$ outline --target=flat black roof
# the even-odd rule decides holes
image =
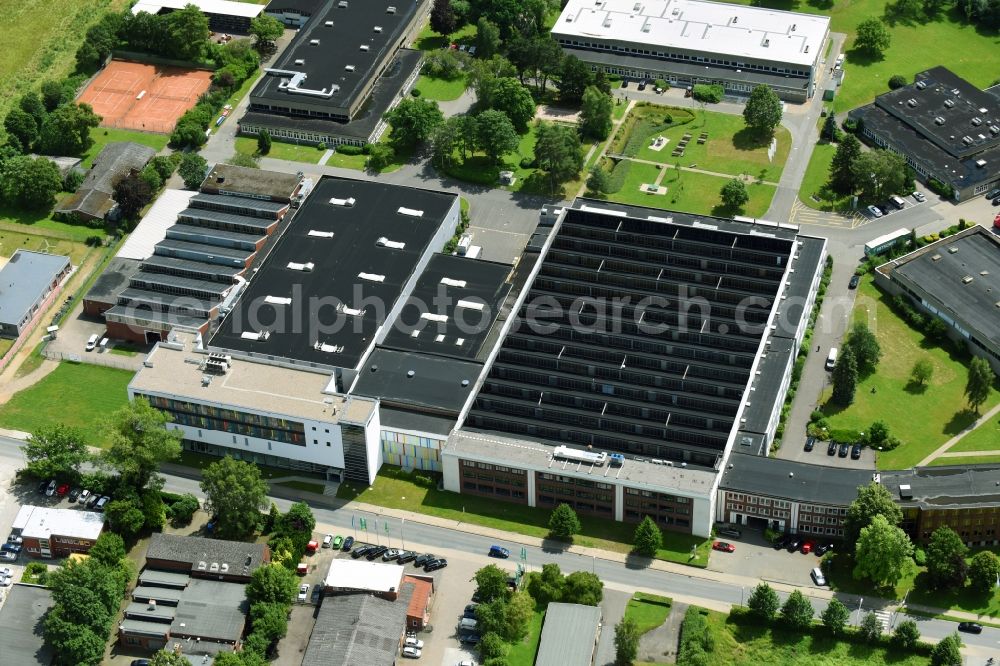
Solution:
[[[933,509],[938,507],[955,508],[960,506],[979,507],[1000,505],[1000,466],[993,464],[971,465],[962,464],[954,466],[923,467],[899,471],[880,472],[880,481],[900,504]]]
[[[802,319],[810,314],[805,308],[817,273],[821,273],[825,266],[821,264],[825,256],[826,239],[808,236],[798,236],[796,241],[798,245],[792,264],[793,271],[787,275],[785,289],[782,294],[785,298],[779,302],[774,322],[776,326],[773,335],[777,337],[795,337]]]
[[[211,346],[260,355],[279,357],[327,367],[356,367],[422,261],[450,209],[456,204],[457,195],[376,182],[324,176],[293,218],[286,231],[265,260],[211,340]],[[271,333],[266,340],[246,340],[240,334],[265,329]],[[268,303],[268,298],[292,298],[292,304]],[[289,264],[312,264],[311,270],[290,269]]]
[[[381,345],[396,349],[428,353],[451,357],[472,359],[480,355],[485,340],[493,327],[505,298],[511,289],[507,281],[512,271],[511,265],[444,254],[434,254],[418,279],[413,291]]]
[[[434,416],[405,409],[396,409],[383,405],[379,407],[380,423],[383,427],[447,436],[456,425],[457,419],[453,417]]]
[[[142,262],[136,259],[115,257],[110,261],[105,269],[95,281],[85,296],[85,300],[90,301],[111,304],[117,303],[118,295],[129,286],[131,277],[139,272]]]
[[[40,586],[17,583],[8,589],[6,601],[0,610],[0,637],[5,663],[31,666],[36,664],[40,666],[50,666],[54,655],[52,648],[44,641],[44,621],[48,612],[55,604],[49,589]]]
[[[724,470],[719,486],[721,490],[733,491],[810,503],[846,506],[856,499],[858,486],[868,485],[873,479],[873,473],[868,470],[817,465],[776,458],[770,458],[733,451]]]
[[[284,75],[266,74],[250,94],[252,104],[267,103],[278,105],[300,104],[329,105],[339,107],[350,106],[369,81],[378,76],[376,69],[388,52],[397,48],[420,3],[413,0],[349,0],[345,2],[331,1],[313,15],[270,69],[285,72],[303,72],[307,77],[300,87],[318,90],[338,86],[329,98],[288,92],[279,88],[279,84],[293,77]]]
[[[751,382],[752,394],[741,415],[741,429],[748,433],[767,434],[776,402],[783,399],[782,380],[798,351],[794,338],[771,336],[758,364],[757,371]]]
[[[435,415],[456,417],[474,388],[484,364],[423,353],[388,349],[378,346],[368,358],[352,391],[353,394],[380,399],[382,405],[425,412]]]
[[[712,467],[724,450],[795,243],[795,230],[772,224],[761,224],[578,199],[559,222],[527,295],[486,379],[464,427],[510,433],[525,437],[628,452]]]
[[[886,264],[890,277],[903,283],[916,294],[931,296],[936,307],[974,330],[968,331],[978,339],[991,341],[994,346],[1000,347],[1000,239],[984,227],[976,226]]]

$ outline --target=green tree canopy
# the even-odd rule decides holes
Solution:
[[[138,398],[111,414],[105,425],[110,435],[111,445],[101,452],[99,459],[102,465],[118,474],[126,485],[139,489],[146,487],[153,480],[160,463],[175,459],[180,454],[181,431],[165,429],[169,418],[165,413],[153,408],[144,398]]]
[[[875,613],[870,611],[863,616],[859,629],[859,633],[868,643],[874,643],[878,641],[882,634],[883,630],[883,626],[881,621]]]
[[[662,533],[660,529],[650,517],[646,516],[635,529],[633,541],[635,552],[648,557],[653,557],[662,546]]]
[[[749,200],[749,194],[743,181],[738,178],[732,178],[723,185],[720,192],[720,197],[723,204],[728,210],[737,210],[742,208]]]
[[[829,182],[832,189],[841,194],[848,194],[855,191],[854,174],[851,168],[855,161],[862,153],[860,141],[852,134],[846,134],[839,142],[830,167],[830,177]]]
[[[858,381],[858,373],[857,364],[851,347],[845,347],[837,361],[832,373],[833,390],[832,399],[839,404],[845,406],[852,404],[854,400]]]
[[[0,166],[0,199],[11,206],[32,211],[43,211],[48,209],[55,203],[55,196],[62,188],[62,179],[57,166],[47,159],[24,156],[17,156],[4,160]]]
[[[491,58],[500,51],[500,32],[497,26],[485,18],[480,18],[477,23],[476,44],[478,57],[487,59]]]
[[[104,566],[113,567],[117,566],[125,560],[127,552],[125,546],[124,541],[121,536],[113,532],[105,531],[98,538],[88,552],[89,557]]]
[[[766,582],[762,582],[755,587],[748,599],[747,606],[750,611],[761,620],[770,621],[773,619],[779,608],[780,601],[776,592]]]
[[[837,636],[843,633],[850,616],[850,612],[844,604],[836,598],[832,598],[821,615],[821,619],[825,627],[829,630],[832,635]]]
[[[21,152],[29,152],[39,136],[39,125],[35,118],[25,111],[18,107],[14,107],[8,113],[4,121],[4,126],[8,135],[8,141],[11,138],[16,138]]]
[[[905,620],[895,627],[892,639],[893,643],[903,650],[912,650],[916,645],[920,638],[920,633],[916,623],[912,620]]]
[[[272,141],[269,132],[265,129],[261,129],[257,135],[257,152],[263,155],[268,155],[271,149]]]
[[[550,516],[549,525],[550,534],[557,538],[571,540],[574,535],[580,532],[581,528],[580,521],[572,507],[565,503],[560,503],[552,512]]]
[[[743,115],[747,127],[757,135],[770,139],[773,135],[782,118],[782,102],[775,92],[767,85],[762,84],[754,87],[744,107]]]
[[[858,497],[849,505],[845,523],[845,543],[855,543],[860,535],[861,529],[870,525],[876,515],[881,515],[885,517],[890,525],[898,525],[902,519],[902,511],[896,503],[891,493],[881,483],[873,482],[858,488]]]
[[[168,649],[163,649],[153,654],[150,660],[150,666],[190,666],[190,661],[181,653],[177,653]]]
[[[864,375],[869,375],[875,370],[881,357],[881,350],[880,345],[875,335],[864,322],[856,322],[852,326],[848,334],[844,345],[845,349],[850,348],[857,364],[858,372]]]
[[[197,5],[189,4],[182,9],[173,11],[165,16],[167,31],[170,37],[172,49],[176,57],[187,60],[197,60],[207,45],[211,33],[208,18]]]
[[[612,113],[613,107],[612,98],[595,86],[591,85],[587,87],[583,94],[578,124],[580,133],[584,137],[597,140],[604,140],[609,136],[612,126]]]
[[[132,539],[141,531],[145,523],[145,517],[139,503],[133,499],[120,499],[109,502],[104,509],[110,528],[126,539]]]
[[[594,77],[589,65],[585,63],[575,56],[569,55],[563,59],[559,77],[559,93],[561,101],[568,104],[576,104],[582,100],[584,92],[593,82]]]
[[[386,120],[393,126],[390,140],[396,148],[407,149],[416,146],[430,138],[434,130],[443,120],[443,115],[436,102],[421,98],[407,97],[385,115]]]
[[[577,571],[566,576],[562,594],[562,602],[594,606],[599,605],[603,597],[603,582],[594,573],[583,571]]]
[[[967,575],[966,557],[968,553],[968,549],[958,534],[948,526],[941,526],[934,531],[925,549],[927,572],[932,586],[936,588],[960,588],[964,586]]]
[[[615,647],[615,666],[631,666],[637,657],[639,640],[640,635],[635,620],[631,617],[626,615],[615,627],[614,643]]]
[[[541,572],[533,572],[529,575],[527,588],[529,593],[540,605],[547,605],[548,603],[561,601],[566,579],[562,574],[558,565],[554,563],[548,563],[543,565]]]
[[[878,17],[870,17],[861,21],[857,26],[854,47],[859,50],[874,58],[881,59],[884,51],[888,49],[891,43],[891,37],[884,21]]]
[[[35,478],[44,479],[54,478],[65,481],[75,480],[79,475],[79,466],[90,459],[83,431],[60,423],[42,426],[30,435],[22,450],[26,462],[25,471]]]
[[[930,360],[926,358],[921,358],[915,362],[910,375],[911,381],[919,386],[923,386],[932,379],[933,375],[934,367]]]
[[[501,111],[509,118],[517,132],[521,134],[527,131],[529,122],[535,117],[535,103],[530,91],[515,78],[507,77],[500,77],[493,83],[491,91],[491,108]]]
[[[184,153],[178,168],[178,172],[184,182],[185,188],[197,190],[206,176],[207,162],[202,156],[195,152]]]
[[[248,600],[253,604],[261,603],[289,605],[294,601],[297,587],[297,580],[293,571],[285,567],[273,563],[263,565],[254,570],[246,592]]]
[[[258,602],[251,605],[250,612],[252,632],[261,636],[269,643],[273,643],[286,635],[288,626],[289,604],[276,602]]]
[[[905,532],[888,521],[884,515],[879,514],[874,517],[869,526],[862,528],[856,544],[854,578],[868,578],[877,585],[895,586],[903,575],[903,571],[913,552],[913,546]]]
[[[976,591],[982,594],[991,592],[996,585],[1000,572],[1000,558],[990,551],[981,551],[972,557],[969,567],[970,586]]]
[[[493,164],[499,166],[503,161],[503,156],[517,150],[519,142],[519,138],[511,121],[503,112],[489,108],[476,117],[478,142]]]
[[[536,143],[534,151],[537,163],[547,178],[550,193],[556,193],[563,184],[577,177],[583,166],[583,157],[581,153],[579,136],[574,128],[563,124],[544,122],[539,122],[536,131]]]
[[[90,134],[91,129],[99,125],[101,117],[95,114],[89,104],[68,104],[58,108],[46,116],[41,126],[38,149],[42,154],[79,156],[93,144]]]
[[[852,161],[850,168],[852,190],[857,191],[862,201],[869,202],[880,201],[895,193],[903,191],[911,176],[904,158],[899,154],[886,150],[873,150],[863,152]]]
[[[790,594],[781,608],[781,615],[782,621],[790,627],[797,630],[802,630],[807,628],[812,625],[814,610],[812,604],[797,588]]]
[[[500,634],[491,631],[482,634],[480,642],[478,646],[481,658],[487,660],[506,657],[509,647]]]
[[[475,575],[475,579],[480,597],[486,602],[506,597],[507,591],[507,573],[495,565],[491,564],[478,570]]]
[[[441,35],[448,37],[458,28],[458,19],[453,9],[452,9],[450,0],[434,0],[430,15],[430,23],[431,29]]]
[[[258,44],[272,44],[283,35],[284,27],[282,23],[277,19],[267,14],[263,13],[251,20],[250,33],[255,39]]]
[[[258,529],[261,519],[261,511],[268,506],[266,495],[268,486],[261,476],[259,467],[253,464],[226,456],[220,460],[209,465],[204,469],[200,486],[206,497],[205,508],[211,514],[217,517],[215,529],[219,537],[228,539],[250,537]]]
[[[587,188],[589,192],[599,195],[608,194],[611,188],[610,175],[606,170],[596,164],[591,170],[586,183]]]
[[[133,171],[120,179],[114,188],[114,199],[123,218],[132,221],[137,220],[142,208],[152,201],[154,192],[150,183],[137,172]]]
[[[930,661],[933,666],[961,666],[963,662],[962,656],[960,650],[962,643],[960,638],[957,633],[953,633],[940,641],[932,648]]]
[[[980,357],[975,357],[970,361],[967,383],[964,391],[970,406],[978,415],[981,405],[985,403],[989,396],[995,376],[987,360]]]
[[[515,591],[506,602],[504,615],[503,630],[503,636],[506,641],[515,644],[520,643],[527,634],[529,624],[534,612],[535,603],[531,596],[525,591]]]

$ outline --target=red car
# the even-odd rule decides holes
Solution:
[[[313,554],[317,551],[319,547],[319,543],[314,540],[310,540],[306,547],[306,552],[309,554]]]
[[[814,543],[811,541],[804,541],[801,547],[801,553],[808,554],[813,551],[814,547]]]
[[[63,484],[58,486],[56,491],[59,496],[65,496],[69,490],[69,484]]]
[[[715,541],[712,546],[712,549],[715,550],[732,553],[735,552],[735,546],[727,542]]]

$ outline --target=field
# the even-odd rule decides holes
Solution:
[[[39,427],[60,423],[80,428],[86,434],[87,444],[101,446],[107,444],[100,420],[127,403],[126,388],[134,373],[100,366],[65,362],[36,384],[14,395],[10,401],[0,407],[0,426],[7,428],[31,432]]]
[[[841,211],[850,205],[850,196],[840,196],[830,191],[825,187],[829,177],[829,169],[836,151],[836,145],[825,142],[820,142],[815,145],[799,190],[799,200],[808,207],[818,210],[829,211]],[[814,200],[813,196],[820,200]]]
[[[960,452],[985,451],[995,451],[1000,450],[1000,418],[995,416],[990,420],[984,423],[958,441],[949,451]],[[953,459],[956,464],[967,461],[967,458]]]
[[[272,140],[271,150],[265,157],[314,164],[318,163],[324,152],[314,145],[294,144]],[[238,153],[252,155],[257,152],[257,137],[241,137],[235,138],[235,148]]]
[[[462,495],[437,489],[435,477],[426,473],[406,473],[395,467],[384,465],[372,486],[359,489],[349,483],[341,484],[336,497],[347,500],[355,500],[384,507],[402,509],[540,538],[548,537],[549,511],[470,495]],[[574,537],[574,544],[624,553],[630,552],[634,525],[580,515],[583,531]],[[707,565],[711,541],[664,531],[664,547],[656,554],[659,559],[702,567]],[[695,559],[690,560],[692,545],[697,547]]]
[[[0,256],[9,257],[18,249],[22,249],[68,255],[73,265],[79,265],[91,250],[88,246],[70,239],[34,233],[19,230],[19,221],[10,221],[4,217],[4,212],[0,211],[0,232]],[[86,231],[88,235],[103,235],[102,231],[89,229],[85,227],[77,227],[82,231]]]
[[[83,166],[89,168],[96,157],[107,143],[125,141],[134,142],[151,147],[158,152],[165,148],[170,137],[164,134],[156,134],[145,132],[100,127],[91,129],[91,137],[94,143],[82,156],[83,160]]]
[[[506,661],[511,666],[533,666],[538,649],[545,611],[536,609],[529,621],[527,637],[519,643],[510,647]]]
[[[421,96],[429,100],[442,101],[448,101],[456,99],[462,95],[466,88],[466,80],[464,76],[460,76],[454,79],[448,79],[432,77],[425,75],[421,75],[415,84],[414,89],[419,91]]]
[[[878,454],[878,468],[883,469],[903,469],[913,466],[951,437],[959,433],[975,420],[975,415],[968,411],[964,395],[968,358],[927,343],[921,334],[913,330],[889,308],[887,299],[874,285],[870,276],[862,279],[853,315],[854,321],[867,321],[880,342],[882,357],[875,374],[859,382],[854,403],[846,409],[827,401],[831,390],[824,391],[822,409],[832,429],[844,431],[863,431],[880,418],[903,443],[894,450]],[[922,358],[929,360],[935,369],[931,381],[922,389],[910,384],[910,372],[915,362]],[[994,391],[980,410],[984,412],[997,403],[1000,396]]]
[[[638,631],[640,635],[657,628],[665,622],[670,613],[672,602],[671,598],[637,592],[627,603],[625,614],[636,622]]]

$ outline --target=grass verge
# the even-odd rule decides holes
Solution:
[[[318,163],[324,152],[313,145],[295,144],[287,143],[272,139],[272,144],[269,153],[263,157],[314,164]],[[235,137],[235,150],[241,154],[254,155],[257,151],[257,137]]]
[[[533,666],[540,641],[540,636],[544,619],[545,611],[541,609],[536,609],[528,624],[528,633],[525,639],[511,647],[506,660],[510,666]]]
[[[437,101],[450,101],[459,98],[468,86],[464,76],[460,76],[454,79],[437,78],[425,75],[421,75],[414,87],[415,90],[419,90],[421,96],[427,99]]]
[[[1000,418],[995,417],[985,422],[958,441],[949,451],[960,452],[987,451],[1000,450]],[[955,459],[956,463],[968,458]]]
[[[635,620],[640,635],[659,627],[665,622],[670,613],[672,602],[670,598],[661,596],[636,592],[626,605],[625,616]]]
[[[821,140],[815,145],[800,186],[799,193],[799,200],[805,205],[816,210],[831,212],[838,211],[845,211],[849,209],[851,197],[838,195],[827,187],[830,167],[836,151],[836,145]]]

